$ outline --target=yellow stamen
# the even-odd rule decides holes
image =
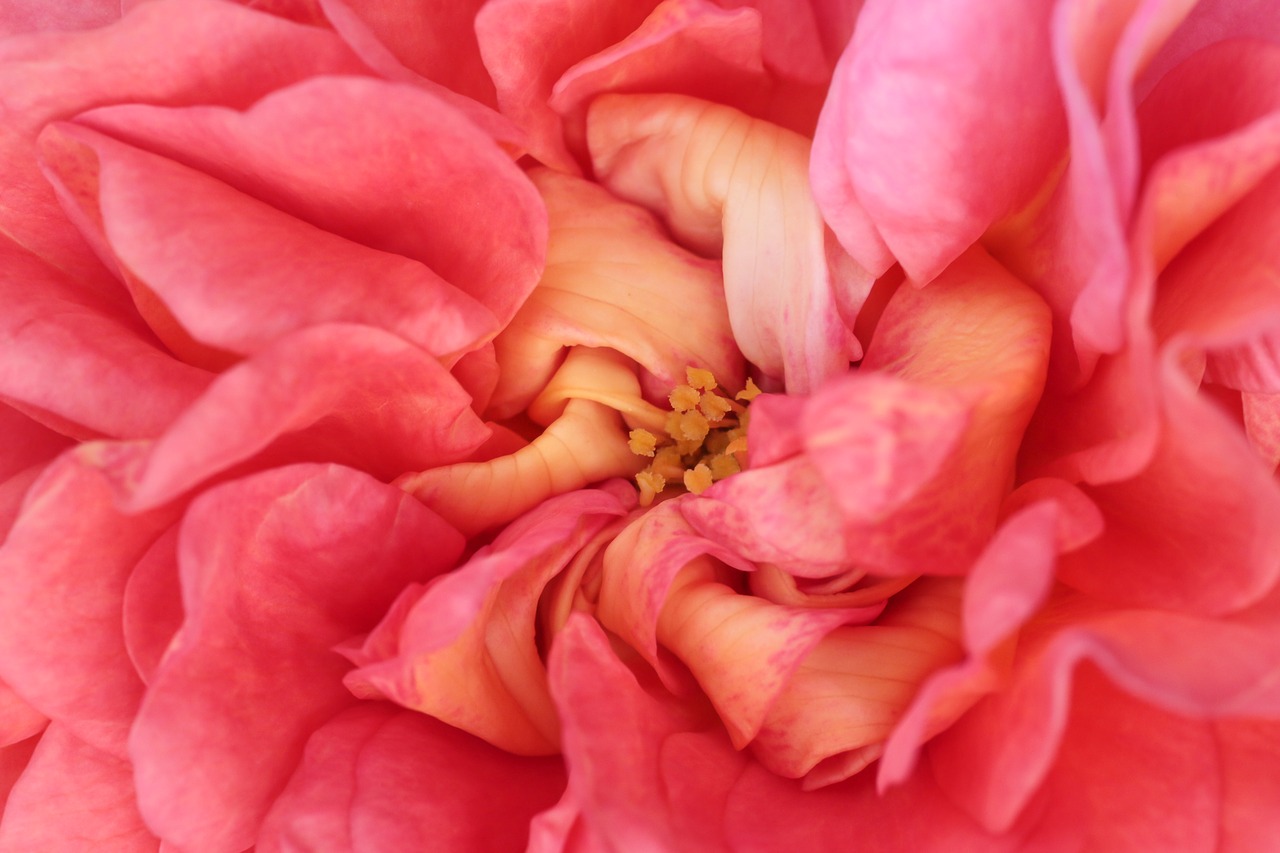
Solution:
[[[730,455],[711,456],[709,468],[713,480],[718,481],[732,475],[740,472],[741,468],[737,460]]]
[[[700,494],[710,487],[714,481],[711,469],[705,464],[700,462],[692,469],[685,472],[683,478],[686,489],[695,494]]]
[[[742,391],[735,395],[735,399],[744,402],[749,402],[753,400],[762,392],[750,377],[747,377],[746,386]]]
[[[646,429],[632,429],[629,434],[629,448],[635,455],[654,457],[657,444],[657,437]]]
[[[699,368],[689,367],[686,370],[686,375],[689,385],[696,389],[703,391],[711,391],[717,387],[717,383],[711,371]]]
[[[677,412],[689,412],[698,406],[701,396],[697,390],[689,385],[679,385],[669,394],[669,401],[673,409]]]
[[[668,421],[668,432],[675,441],[695,441],[700,444],[706,437],[710,428],[707,418],[697,411],[689,411],[682,413],[674,413]]]
[[[711,393],[703,394],[698,410],[710,421],[719,421],[732,410],[732,403],[727,399]]]
[[[637,474],[635,478],[640,492],[639,501],[641,506],[650,506],[657,494],[663,491],[667,482],[663,476],[651,470],[646,469]]]

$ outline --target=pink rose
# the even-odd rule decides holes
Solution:
[[[1105,7],[1072,0],[777,2],[517,0],[424,5],[401,2],[154,0],[50,11],[31,1],[0,10],[2,262],[0,553],[0,850],[179,850],[1254,850],[1280,839],[1280,487],[1279,330],[1280,20],[1261,2],[1151,0]]]

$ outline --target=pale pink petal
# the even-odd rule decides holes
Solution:
[[[81,440],[101,436],[140,438],[157,435],[206,388],[212,376],[205,371],[183,364],[156,346],[148,331],[130,314],[110,302],[80,290],[69,277],[6,239],[0,239],[0,300],[5,306],[0,318],[0,398],[46,427]],[[83,382],[84,376],[93,376],[94,382]]]
[[[461,462],[402,476],[395,482],[470,536],[513,519],[537,506],[541,501],[614,477],[630,477],[644,467],[645,459],[633,453],[628,446],[628,432],[619,411],[640,410],[644,414],[657,410],[642,399],[638,380],[622,358],[605,350],[577,346],[529,411],[534,421],[547,427],[529,443],[508,455],[477,462]]]
[[[706,731],[679,706],[667,704],[650,694],[613,653],[603,632],[588,619],[575,616],[557,638],[549,659],[551,686],[563,721],[565,762],[570,773],[568,794],[581,810],[577,850],[615,849],[624,850],[727,851],[726,795],[746,763],[719,731]]]
[[[845,248],[867,269],[878,275],[888,267],[885,245],[913,278],[928,282],[964,252],[992,223],[1021,207],[1036,193],[1045,173],[1062,154],[1063,120],[1051,69],[1047,62],[1049,1],[1004,0],[977,4],[941,4],[919,0],[872,0],[863,7],[854,36],[836,68],[836,77],[815,137],[814,193]]]
[[[308,224],[186,166],[124,144],[73,123],[59,123],[40,136],[42,155],[57,189],[70,208],[79,207],[105,257],[122,275],[142,316],[169,348],[189,362],[220,368],[231,360],[228,353],[255,353],[290,331],[325,322],[353,322],[384,328],[440,357],[453,357],[498,333],[498,321],[488,309],[417,261],[359,245]],[[221,352],[207,356],[190,346],[190,337]]]
[[[137,562],[178,516],[173,507],[137,515],[124,515],[112,503],[109,488],[92,461],[103,445],[88,444],[58,460],[32,488],[22,510],[0,552],[0,580],[6,592],[0,599],[0,677],[31,705],[92,746],[122,756],[125,738],[142,694],[142,686],[126,651],[120,620],[126,583]]]
[[[490,137],[439,98],[412,86],[358,78],[326,75],[269,94],[243,113],[217,107],[171,109],[143,106],[113,107],[81,115],[77,122],[203,172],[298,219],[356,243],[418,261],[490,309],[504,325],[534,287],[544,262],[546,234],[545,212],[537,193],[511,159]]]
[[[159,506],[214,475],[257,456],[257,463],[339,460],[389,479],[402,471],[463,459],[487,438],[486,428],[469,407],[470,400],[434,358],[404,340],[371,327],[333,324],[312,327],[289,336],[225,373],[157,441],[114,444],[103,448],[104,465],[121,500],[132,508]]]
[[[129,740],[141,810],[155,832],[177,848],[239,851],[251,844],[276,792],[290,776],[311,730],[353,701],[340,680],[348,666],[330,647],[373,626],[402,586],[449,569],[463,548],[462,538],[440,519],[397,490],[355,471],[334,466],[292,466],[212,489],[194,502],[183,523],[178,549],[186,620],[153,678]]]
[[[94,287],[110,291],[115,285],[60,209],[50,186],[40,175],[32,146],[38,133],[48,122],[108,103],[146,101],[172,104],[223,103],[242,108],[275,89],[320,73],[351,74],[369,73],[330,30],[301,25],[232,4],[207,0],[146,3],[114,26],[85,33],[41,36],[7,42],[2,50],[6,60],[0,68],[0,87],[6,94],[6,121],[0,131],[0,228],[21,245]],[[202,63],[188,61],[195,54],[206,58]]]
[[[51,5],[41,0],[13,0],[0,7],[0,34],[6,37],[26,33],[86,30],[106,26],[120,19],[121,12],[120,0],[95,0],[64,6]]]
[[[788,391],[804,394],[846,370],[850,358],[861,354],[837,308],[825,245],[825,227],[808,189],[808,139],[726,107],[678,95],[612,96],[596,98],[588,116],[588,140],[597,176],[611,191],[660,213],[677,238],[704,254],[722,254],[730,323],[742,354],[766,374],[786,381]]]
[[[159,842],[144,825],[137,808],[130,765],[122,759],[103,752],[82,741],[64,727],[55,723],[45,732],[20,779],[10,793],[0,825],[0,849],[6,853],[24,853],[37,850],[50,853],[65,853],[109,850],[129,853],[159,850]]]
[[[415,601],[398,603],[393,616],[370,637],[363,648],[350,655],[361,668],[345,679],[356,695],[384,697],[474,734],[503,749],[525,755],[551,754],[558,748],[559,732],[536,639],[538,600],[548,582],[585,548],[598,549],[617,532],[610,527],[628,509],[610,492],[582,490],[548,502],[513,524],[466,564],[421,592]]]
[[[631,358],[648,372],[646,387],[661,398],[683,381],[688,366],[710,369],[722,387],[740,391],[744,376],[742,360],[731,332],[719,267],[673,244],[653,216],[641,208],[623,203],[595,184],[541,168],[530,175],[546,202],[551,226],[546,269],[537,288],[496,341],[498,359],[504,366],[491,411],[494,417],[506,418],[526,409],[554,373],[567,346],[609,347]],[[672,312],[679,312],[680,323],[672,324]]]
[[[368,703],[339,714],[310,737],[301,764],[276,802],[256,840],[256,849],[263,852],[306,849],[358,853],[401,850],[498,851],[522,851],[527,840],[531,818],[554,802],[565,786],[563,764],[557,759],[530,759],[513,756],[432,718],[379,703]]]
[[[489,0],[477,14],[475,24],[481,56],[493,82],[501,110],[528,134],[529,153],[546,165],[571,174],[581,174],[581,168],[567,150],[561,131],[561,119],[548,104],[554,84],[571,65],[622,40],[643,21],[655,6],[655,0]]]

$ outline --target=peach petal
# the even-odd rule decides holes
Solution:
[[[239,354],[257,352],[288,332],[326,322],[362,323],[390,330],[437,356],[455,356],[498,332],[497,319],[482,305],[444,281],[421,263],[358,245],[307,224],[199,172],[68,122],[54,125],[40,137],[44,157],[61,192],[69,194],[68,180],[89,181],[94,191],[69,203],[85,205],[87,221],[100,226],[97,240],[133,289],[135,303],[154,331],[176,352],[188,333],[202,344]],[[172,318],[182,325],[174,340],[164,322]]]
[[[486,439],[486,429],[469,407],[469,399],[437,361],[418,348],[386,332],[364,326],[329,324],[296,332],[225,373],[157,441],[101,446],[97,451],[120,499],[133,509],[162,505],[203,481],[267,450],[266,461],[329,460],[348,462],[387,478],[405,470],[464,458]]]
[[[334,851],[441,849],[499,851],[524,849],[530,819],[553,803],[565,785],[564,770],[559,759],[530,759],[513,756],[433,719],[380,703],[367,703],[341,713],[312,734],[300,764],[271,810],[256,840],[256,849],[263,852],[305,849]]]
[[[30,704],[94,748],[122,757],[127,733],[142,694],[142,685],[128,657],[120,622],[126,581],[140,558],[178,517],[174,507],[126,516],[114,506],[105,480],[89,460],[96,447],[92,443],[58,459],[32,488],[11,532],[0,549],[0,575],[7,593],[0,597],[0,677]]]
[[[84,292],[67,276],[4,238],[0,243],[0,260],[5,274],[0,277],[0,299],[6,307],[0,319],[0,395],[10,405],[57,432],[82,440],[102,436],[141,438],[157,435],[204,390],[212,377],[206,372],[179,362],[155,346],[148,332],[131,316],[105,300]],[[81,382],[83,376],[96,377],[93,383]]]
[[[9,796],[0,829],[0,851],[38,850],[53,853],[106,849],[128,853],[158,852],[159,843],[139,817],[129,763],[81,741],[63,726],[53,724],[41,738],[30,761]]]
[[[202,172],[303,221],[358,244],[420,262],[488,308],[504,326],[535,285],[545,257],[546,215],[538,195],[505,151],[464,116],[437,97],[413,86],[353,77],[324,76],[273,92],[242,113],[219,107],[164,108],[134,105],[95,110],[77,117],[79,123]],[[347,117],[359,114],[364,120],[352,123]]]
[[[703,730],[679,708],[651,696],[611,650],[604,634],[590,619],[573,617],[552,646],[549,665],[551,688],[563,721],[565,762],[570,774],[566,799],[580,809],[579,824],[572,833],[597,849],[704,851],[728,850],[724,810],[727,793],[746,763],[719,732]]]
[[[677,238],[704,254],[722,253],[730,324],[743,355],[768,375],[786,380],[788,391],[804,394],[846,370],[850,358],[859,356],[861,350],[839,318],[825,243],[825,227],[808,190],[808,141],[797,134],[747,116],[730,108],[676,95],[634,96],[608,95],[594,100],[588,118],[588,142],[597,176],[611,191],[660,213]]]
[[[529,175],[546,203],[551,227],[546,269],[538,286],[495,343],[500,361],[509,367],[501,375],[492,410],[493,417],[504,418],[524,410],[551,377],[566,345],[609,347],[630,357],[647,371],[651,393],[664,395],[683,380],[687,366],[709,368],[722,386],[737,391],[744,381],[743,364],[731,331],[719,272],[715,265],[670,243],[656,219],[645,210],[619,201],[595,184],[541,168]],[[681,323],[671,324],[671,311],[679,311]]]
[[[629,509],[611,491],[581,490],[547,501],[513,524],[459,569],[398,603],[386,621],[350,657],[360,668],[347,676],[346,683],[358,696],[384,697],[469,732],[501,748],[524,755],[549,755],[558,749],[559,733],[536,640],[538,600],[548,582],[610,525]]]
[[[629,369],[604,351],[581,347],[574,349],[542,396],[529,407],[534,420],[550,424],[532,442],[510,454],[480,462],[462,462],[402,476],[396,483],[471,535],[515,518],[553,496],[563,494],[612,477],[631,476],[644,467],[644,459],[631,452],[624,423],[617,410],[633,408],[643,413],[653,408],[642,399],[638,382]]]
[[[871,2],[862,10],[854,37],[841,59],[815,136],[814,189],[824,213],[845,247],[861,265],[877,276],[887,268],[886,246],[913,278],[928,282],[953,261],[993,223],[1027,203],[1062,150],[1063,122],[1050,67],[1045,63],[1050,2],[1006,0],[974,7],[913,2]]]
[[[770,708],[752,745],[755,754],[771,771],[793,779],[807,775],[806,788],[835,783],[861,770],[868,761],[878,757],[880,744],[892,730],[926,676],[960,657],[960,588],[955,579],[921,579],[896,596],[875,624],[838,627],[823,636],[803,658]]]
[[[116,286],[60,209],[51,188],[40,175],[33,148],[36,136],[47,123],[106,103],[148,101],[173,104],[220,103],[244,107],[269,92],[318,74],[362,74],[367,70],[332,32],[316,27],[302,26],[229,3],[181,0],[146,3],[112,27],[82,33],[37,35],[23,41],[7,43],[0,87],[6,92],[7,120],[0,136],[0,229],[36,255],[59,265],[76,279],[109,293]],[[192,64],[172,50],[177,43],[210,58],[206,63]]]
[[[133,728],[128,747],[135,767],[139,807],[154,831],[175,847],[239,851],[252,844],[260,822],[301,756],[306,738],[314,728],[353,701],[340,682],[347,665],[330,650],[335,643],[371,628],[403,585],[449,569],[464,547],[461,535],[404,494],[361,473],[336,466],[301,465],[278,469],[210,490],[194,502],[183,523],[178,547],[185,621],[154,676]]]

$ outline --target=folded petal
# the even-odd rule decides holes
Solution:
[[[79,117],[77,122],[205,173],[242,192],[314,226],[370,248],[416,260],[487,307],[504,326],[535,285],[545,256],[546,214],[531,184],[493,139],[441,99],[415,87],[360,78],[324,76],[271,93],[243,113],[219,107],[166,108],[129,105],[94,111]]]
[[[364,703],[338,715],[311,735],[299,766],[272,808],[255,843],[259,851],[310,849],[334,852],[430,849],[489,851],[525,850],[530,819],[557,799],[565,784],[563,764],[557,759],[532,759],[513,756],[427,716],[379,703]]]
[[[188,361],[221,368],[235,354],[255,353],[289,332],[325,322],[362,323],[392,331],[437,356],[454,357],[498,333],[498,321],[488,309],[415,260],[361,246],[308,224],[200,172],[72,123],[59,123],[41,135],[42,156],[61,195],[80,210],[107,258],[129,285],[137,308],[162,341]],[[206,355],[190,345],[191,338],[220,352]]]
[[[291,466],[212,489],[194,502],[183,523],[178,549],[185,620],[152,680],[128,743],[138,787],[138,803],[149,824],[167,843],[183,848],[240,851],[251,844],[274,796],[291,774],[311,730],[353,701],[340,681],[347,666],[330,647],[373,626],[402,586],[449,569],[463,548],[462,538],[439,518],[400,492],[356,471],[335,466]]]
[[[431,715],[506,750],[525,755],[548,755],[558,749],[559,731],[538,646],[538,601],[549,581],[584,549],[593,553],[617,532],[610,527],[629,509],[611,492],[583,489],[546,502],[505,529],[490,546],[480,550],[468,563],[416,595],[416,600],[404,601],[351,657],[361,667],[346,678],[356,695],[385,697],[404,706]]]
[[[161,505],[206,479],[268,450],[258,463],[331,460],[352,464],[388,479],[403,471],[462,459],[486,439],[486,429],[469,407],[470,399],[435,359],[400,338],[367,326],[333,324],[308,328],[287,337],[218,377],[206,393],[156,441],[102,446],[102,458],[121,501],[134,509]]]
[[[736,391],[743,386],[743,365],[730,326],[718,267],[672,243],[654,217],[641,208],[620,201],[595,184],[541,168],[530,175],[547,205],[550,227],[547,267],[536,289],[495,343],[503,369],[493,403],[492,416],[503,419],[524,410],[550,379],[567,346],[609,347],[631,358],[648,372],[646,387],[662,397],[683,381],[688,366],[710,369],[722,386]],[[673,320],[672,311],[679,311],[679,322]]]
[[[808,141],[797,134],[718,105],[676,95],[632,96],[613,95],[596,99],[588,117],[588,140],[597,177],[614,192],[660,213],[677,238],[704,254],[722,254],[730,322],[743,355],[767,374],[786,381],[789,392],[806,393],[846,370],[850,358],[861,354],[837,308],[825,245],[825,227],[810,194],[808,178]]]
[[[122,757],[129,727],[142,694],[142,686],[127,653],[120,620],[127,580],[137,563],[178,516],[174,507],[127,516],[114,506],[108,486],[93,460],[101,445],[89,444],[60,458],[33,487],[0,552],[0,581],[7,592],[0,599],[0,677],[31,705],[66,728],[69,733],[97,749]]]
[[[1064,122],[1051,68],[1046,62],[1050,2],[1013,0],[973,5],[920,0],[883,2],[869,1],[862,10],[854,37],[842,56],[815,136],[812,172],[815,196],[843,245],[859,263],[878,276],[890,265],[886,247],[912,278],[928,282],[965,251],[994,222],[1021,207],[1037,192],[1044,174],[1062,154]]]
[[[103,752],[82,741],[56,723],[45,732],[27,766],[9,796],[0,825],[0,849],[6,853],[35,850],[57,853],[111,849],[125,853],[158,852],[160,843],[145,826],[138,812],[130,764],[118,757]]]

